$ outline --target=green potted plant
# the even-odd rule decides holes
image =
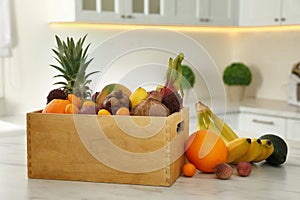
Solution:
[[[196,78],[195,79],[195,75],[192,69],[187,65],[182,65],[182,89],[184,90],[184,94],[185,98],[183,98],[185,104],[188,106],[188,104],[192,102],[193,97],[192,88],[194,87]]]
[[[240,101],[244,98],[245,90],[246,86],[249,86],[252,80],[252,75],[251,71],[248,66],[240,62],[235,62],[230,65],[226,67],[223,73],[223,82],[228,86],[228,90],[230,99],[236,101]]]

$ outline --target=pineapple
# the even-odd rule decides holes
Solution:
[[[90,45],[89,43],[84,49],[83,45],[87,35],[80,39],[75,43],[73,38],[68,37],[66,42],[61,40],[56,34],[55,39],[56,37],[57,48],[52,50],[56,55],[55,59],[57,60],[60,65],[49,65],[57,70],[61,73],[53,77],[55,78],[59,77],[65,79],[65,81],[56,82],[55,85],[62,85],[62,89],[68,94],[72,93],[81,99],[85,99],[91,96],[91,90],[88,85],[92,81],[88,79],[92,74],[99,73],[96,71],[86,74],[86,69],[93,59],[87,60],[87,51]]]

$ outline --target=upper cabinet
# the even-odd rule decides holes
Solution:
[[[240,20],[239,24],[242,26],[255,26],[276,25],[285,25],[300,24],[300,0],[240,0],[240,17],[239,15]]]
[[[149,24],[160,23],[166,23],[171,20],[170,17],[174,15],[174,9],[172,5],[172,1],[168,0],[63,0],[65,1],[57,0],[48,0],[50,5],[49,8],[53,10],[50,19],[52,21],[60,22],[64,21],[71,22],[95,22],[100,23],[104,22],[111,23],[145,23]]]
[[[236,25],[238,21],[238,2],[235,0],[221,0],[223,1],[217,0],[175,0],[175,18],[177,23],[182,24],[205,25],[216,25],[220,26],[227,25]]]
[[[48,0],[50,10],[50,21],[55,22],[94,22],[101,23],[105,22],[110,23],[122,23],[151,24],[166,24],[203,25],[236,25],[237,19],[237,0],[173,0],[63,0]]]

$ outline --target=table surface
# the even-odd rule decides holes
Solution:
[[[214,174],[208,174],[197,172],[195,176],[191,178],[181,176],[171,187],[159,187],[135,185],[117,184],[98,183],[71,181],[60,181],[36,179],[27,179],[27,172],[26,149],[26,133],[24,123],[15,123],[15,118],[0,120],[0,199],[9,200],[18,199],[78,199],[82,200],[105,199],[173,199],[274,199],[300,199],[300,142],[292,141],[288,141],[289,151],[287,162],[283,165],[279,167],[274,167],[269,165],[264,162],[253,165],[253,171],[249,177],[239,177],[235,171],[230,180],[220,180],[216,178]]]

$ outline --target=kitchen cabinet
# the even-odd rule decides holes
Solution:
[[[300,12],[299,14],[300,6],[300,0],[250,0],[244,1],[246,0],[240,0],[240,18],[239,25],[244,26],[253,26],[276,25],[283,25],[300,24]]]
[[[287,139],[296,140],[300,140],[300,120],[298,119],[287,119]]]
[[[172,1],[162,0],[66,0],[62,1],[58,0],[48,0],[49,8],[49,14],[50,12],[49,20],[52,22],[83,22],[106,23],[144,23],[151,24],[166,23],[170,21],[170,15],[174,16],[174,6],[172,5]]]
[[[175,7],[175,18],[177,23],[182,24],[205,25],[214,25],[218,26],[229,25],[236,25],[237,21],[238,7],[238,2],[235,0],[189,0],[181,1],[183,0],[176,0]]]
[[[280,136],[281,137],[286,138],[286,119],[284,118],[279,117],[271,116],[256,114],[241,112],[239,115],[238,129],[240,132],[240,136],[253,137],[259,137],[265,133],[267,132],[276,134]]]
[[[58,0],[48,0],[49,14],[49,20],[52,22],[77,22],[110,23],[143,24],[195,25],[235,25],[237,21],[237,9],[238,7],[237,0],[184,0],[186,1],[178,0],[66,0],[62,1]]]

